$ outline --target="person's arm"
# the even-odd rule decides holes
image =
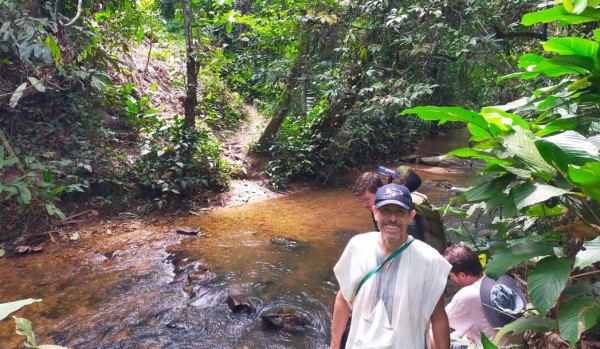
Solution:
[[[343,296],[341,291],[338,291],[335,300],[333,312],[332,325],[332,331],[330,349],[339,349],[341,344],[342,337],[346,328],[347,323],[350,315],[350,309],[346,301]]]
[[[443,294],[436,305],[430,318],[432,335],[433,339],[431,349],[450,349],[450,335],[449,324],[447,315],[445,311],[444,305]]]

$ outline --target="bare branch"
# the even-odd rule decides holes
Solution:
[[[65,24],[63,25],[66,27],[73,25],[78,19],[80,17],[82,10],[82,0],[78,0],[78,3],[77,12],[75,16],[72,20]]]

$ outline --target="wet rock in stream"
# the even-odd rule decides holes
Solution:
[[[269,328],[290,332],[301,332],[311,325],[308,317],[296,309],[284,307],[278,307],[270,309],[260,316],[263,321]]]
[[[262,302],[258,298],[241,295],[228,295],[226,302],[228,306],[233,313],[245,313],[251,315],[256,314],[257,310],[262,307]]]
[[[203,236],[205,235],[201,230],[200,228],[186,227],[175,227],[174,231],[179,234],[193,236]]]

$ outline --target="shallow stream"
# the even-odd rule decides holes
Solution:
[[[43,252],[17,258],[0,258],[1,279],[0,303],[27,298],[43,298],[42,302],[28,306],[13,314],[31,320],[39,343],[64,345],[73,348],[295,348],[328,348],[332,305],[337,288],[332,269],[350,236],[372,230],[371,216],[352,195],[350,188],[359,172],[342,177],[338,183],[285,196],[217,209],[166,223],[150,222],[139,219],[111,220],[88,229],[86,237],[72,242],[48,244]],[[473,175],[473,169],[452,169],[414,165],[425,182],[419,191],[429,195],[432,204],[446,203],[450,195],[445,184],[466,185]],[[281,308],[293,311],[307,320],[306,326],[285,331],[268,328],[260,316]],[[13,319],[0,321],[0,348],[22,348],[23,337],[16,334]],[[423,154],[444,152],[443,146],[459,137],[452,133],[448,139],[438,139],[420,148]],[[252,304],[254,308],[234,314],[227,303],[228,297],[239,298]],[[176,227],[200,228],[201,235],[184,236],[175,232]]]

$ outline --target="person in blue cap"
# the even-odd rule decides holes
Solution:
[[[421,349],[429,347],[427,334],[430,322],[436,349],[449,349],[449,327],[442,296],[451,266],[434,248],[408,235],[408,226],[416,215],[410,192],[405,186],[391,183],[380,187],[375,194],[374,215],[380,230],[353,236],[333,269],[340,288],[335,298],[332,325],[331,349],[338,349],[344,344],[346,349],[359,348]],[[342,337],[351,313],[352,318],[346,343],[342,343]]]

